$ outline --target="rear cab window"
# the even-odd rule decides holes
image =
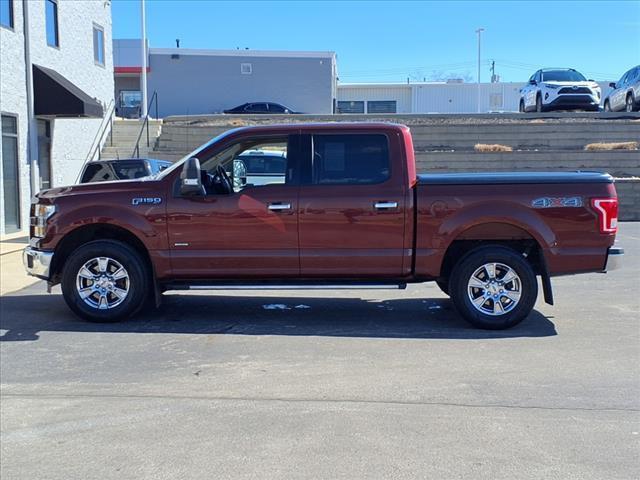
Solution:
[[[312,138],[312,150],[311,183],[318,185],[365,185],[382,183],[390,179],[391,169],[388,140],[386,135],[382,134],[315,134]]]

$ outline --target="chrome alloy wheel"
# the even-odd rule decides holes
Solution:
[[[76,288],[79,296],[86,304],[93,308],[102,310],[114,308],[122,303],[126,298],[129,292],[130,284],[129,275],[125,268],[117,261],[108,257],[96,257],[86,262],[80,269],[76,277]]]
[[[494,316],[504,315],[514,309],[519,302],[522,292],[522,283],[520,278],[515,271],[507,265],[500,263],[487,263],[475,270],[468,282],[467,292],[472,305],[481,313]]]

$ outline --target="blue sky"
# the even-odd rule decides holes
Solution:
[[[485,28],[482,38],[482,81],[490,78],[489,61],[495,59],[496,71],[504,81],[524,81],[540,67],[572,67],[597,80],[615,80],[630,67],[640,63],[640,1],[463,1],[432,2],[412,1],[302,1],[260,2],[193,0],[146,0],[147,34],[151,47],[174,47],[176,37],[184,48],[230,49],[247,47],[256,50],[332,50],[338,54],[338,74],[341,82],[406,82],[408,76],[413,81],[438,80],[444,77],[461,77],[474,82],[477,75],[477,27]],[[140,38],[140,0],[112,0],[113,38]]]

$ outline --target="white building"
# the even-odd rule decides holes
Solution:
[[[100,143],[108,132],[113,105],[112,24],[110,1],[106,0],[0,0],[0,107],[2,130],[2,147],[0,151],[0,166],[2,209],[0,216],[0,235],[27,229],[31,196],[41,189],[74,183],[82,165],[87,159],[95,157]]]
[[[425,82],[426,83],[396,84],[387,83],[373,84],[339,84],[337,90],[337,113],[400,113],[457,113],[518,112],[520,96],[519,91],[526,83],[521,82],[487,83]],[[602,90],[603,99],[610,89],[608,82],[599,82]]]
[[[336,93],[336,53],[329,51],[280,51],[191,49],[179,48],[147,48],[147,86],[149,100],[156,92],[158,103],[158,116],[219,113],[245,103],[258,102],[272,102],[281,104],[292,110],[307,113],[332,114]],[[113,46],[114,58],[115,87],[119,113],[123,114],[129,99],[139,96],[142,55],[142,42],[138,39],[116,39]],[[155,106],[151,106],[150,114],[155,115]]]

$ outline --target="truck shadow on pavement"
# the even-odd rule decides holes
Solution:
[[[557,334],[553,321],[536,310],[520,324],[508,330],[492,331],[475,329],[458,316],[448,298],[429,298],[425,299],[407,298],[383,301],[364,299],[354,296],[328,299],[320,297],[293,297],[172,294],[163,296],[163,304],[159,309],[149,308],[134,318],[114,324],[100,324],[83,321],[73,315],[60,295],[44,295],[19,294],[2,296],[0,303],[0,341],[37,341],[41,332],[157,333],[196,334],[270,335],[432,339],[477,339],[531,337],[545,337]]]

